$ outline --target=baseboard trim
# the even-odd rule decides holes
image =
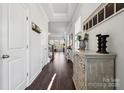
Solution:
[[[29,83],[27,87],[30,86],[40,73],[42,70],[41,68],[29,81]]]
[[[15,90],[24,90],[26,88],[25,84],[26,86],[26,81],[23,82],[16,87]]]
[[[48,63],[44,64],[44,66],[40,68],[40,69],[29,81],[29,83],[27,87],[30,86],[40,73],[43,69]]]

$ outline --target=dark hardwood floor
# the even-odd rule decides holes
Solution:
[[[72,62],[67,62],[66,58],[65,60],[65,55],[61,52],[56,52],[54,57],[54,61],[51,61],[53,62],[47,64],[43,69],[38,76],[30,86],[25,89],[28,90],[45,90],[47,89],[52,77],[53,77],[53,76],[56,72],[56,76],[51,87],[51,90],[74,90],[75,88],[72,80],[73,70],[73,66]]]

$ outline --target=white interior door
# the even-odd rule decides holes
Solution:
[[[24,89],[26,87],[27,71],[26,67],[27,63],[27,32],[27,22],[26,18],[27,14],[27,8],[22,4],[8,4],[7,8],[8,14],[7,22],[8,30],[7,29],[5,33],[4,31],[4,40],[3,38],[4,44],[4,50],[3,48],[5,58],[8,57],[10,58],[4,59],[2,60],[7,63],[8,63],[8,88],[11,89]]]

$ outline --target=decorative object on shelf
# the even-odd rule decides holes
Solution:
[[[98,53],[101,52],[101,34],[97,34],[96,37],[98,37],[98,50],[97,51]]]
[[[87,45],[88,42],[88,39],[89,35],[90,34],[86,33],[79,32],[77,35],[77,39],[79,42],[79,50],[85,50],[85,48],[87,48],[88,43]]]
[[[32,23],[32,30],[38,33],[41,33],[41,31],[40,27],[33,22]]]
[[[106,47],[107,40],[106,39],[110,36],[108,35],[102,35],[101,38],[101,53],[103,53],[107,54],[108,52],[106,51],[107,45]]]
[[[106,47],[107,40],[106,40],[108,36],[109,38],[109,35],[103,35],[99,34],[95,36],[98,37],[98,48],[97,52],[99,53],[103,53],[108,54],[107,50],[106,52],[107,45]]]

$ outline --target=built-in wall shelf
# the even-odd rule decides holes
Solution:
[[[83,31],[89,31],[95,27],[99,25],[113,17],[118,14],[124,11],[124,3],[103,3],[96,9],[95,10],[92,14],[91,12],[91,15],[83,22],[82,23],[82,27]]]

